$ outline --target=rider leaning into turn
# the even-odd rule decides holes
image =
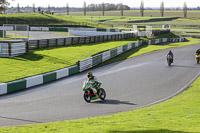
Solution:
[[[97,92],[97,88],[98,82],[96,77],[94,76],[93,76],[92,72],[89,72],[87,75],[88,79],[87,83],[88,81],[88,83],[93,82],[92,86],[94,86],[92,89],[94,94],[98,93]]]

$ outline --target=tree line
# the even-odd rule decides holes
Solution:
[[[130,7],[122,3],[118,4],[107,3],[97,4],[93,4],[87,5],[87,4],[85,1],[83,4],[83,15],[86,16],[88,11],[100,11],[102,12],[102,16],[104,16],[106,11],[119,10],[122,17],[124,14],[124,10],[130,10]],[[9,4],[8,0],[0,0],[0,14],[4,14],[6,10],[6,6],[10,5]],[[139,8],[141,17],[143,17],[145,12],[144,1],[142,0]],[[160,5],[160,13],[162,17],[164,17],[165,9],[163,0]],[[187,4],[188,3],[184,2],[183,7],[183,15],[186,19],[187,15],[187,13],[188,7],[187,9]],[[70,15],[70,10],[68,2],[66,5],[66,14],[69,15]],[[51,9],[50,4],[47,9],[44,13],[51,13]],[[32,11],[34,14],[36,11],[36,9],[35,4],[33,4]],[[20,13],[20,8],[18,3],[17,8],[17,13]],[[39,6],[38,10],[40,8]]]

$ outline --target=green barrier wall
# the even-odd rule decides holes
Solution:
[[[75,66],[70,68],[69,69],[69,75],[71,75],[75,74],[79,72],[78,65]]]
[[[57,31],[68,32],[68,28],[56,27],[49,27],[49,31]]]
[[[49,73],[45,73],[43,76],[43,83],[46,83],[56,80],[56,72],[51,72]]]
[[[16,91],[26,89],[26,80],[24,79],[19,79],[21,80],[17,80],[12,82],[8,82],[7,85],[7,93],[15,92]]]
[[[106,29],[101,29],[97,28],[97,31],[106,31]]]

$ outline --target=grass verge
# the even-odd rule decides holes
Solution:
[[[196,133],[200,132],[200,98],[199,100],[200,94],[200,78],[198,78],[191,86],[190,88],[179,95],[173,98],[161,103],[151,106],[131,111],[114,114],[112,115],[88,118],[77,120],[68,121],[64,121],[49,123],[37,124],[21,126],[10,127],[6,127],[0,128],[0,132],[7,133],[19,133],[17,132],[24,133],[33,133],[38,132],[47,133],[64,132],[62,133],[75,132],[87,133],[89,132],[96,133],[94,132],[109,133],[192,133],[190,132]],[[188,42],[179,43],[175,43],[167,45],[161,46],[155,46],[151,45],[143,48],[138,48],[137,52],[132,51],[126,58],[128,58],[145,53],[155,50],[192,44],[198,42],[197,39],[189,39]],[[120,56],[125,56],[124,54]],[[116,58],[121,58],[119,56]]]
[[[0,79],[0,83],[6,82],[35,75],[60,69],[66,67],[73,65],[75,65],[78,61],[89,57],[97,53],[123,45],[127,44],[131,42],[137,41],[137,39],[131,39],[122,41],[118,41],[99,43],[88,44],[78,45],[74,45],[66,47],[60,47],[48,48],[31,51],[29,54],[17,57],[11,58],[0,58],[0,68],[1,72]]]

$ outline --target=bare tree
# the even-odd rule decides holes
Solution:
[[[67,15],[69,15],[69,6],[67,2],[66,9]]]
[[[164,2],[162,0],[160,7],[160,12],[162,17],[164,17]]]
[[[84,16],[86,16],[87,9],[86,2],[84,0],[83,8]]]
[[[35,4],[33,4],[33,13],[35,13]]]
[[[121,16],[123,16],[124,12],[123,4],[122,2],[120,8],[121,12]]]
[[[20,7],[18,2],[17,9],[17,13],[20,13]]]
[[[49,4],[48,7],[48,13],[51,14],[51,9]]]
[[[144,15],[144,3],[145,2],[141,1],[140,11],[142,18]]]
[[[105,5],[106,4],[102,3],[102,14],[104,17],[105,13]]]
[[[188,17],[187,16],[187,4],[188,3],[184,2],[183,10],[184,18]]]

